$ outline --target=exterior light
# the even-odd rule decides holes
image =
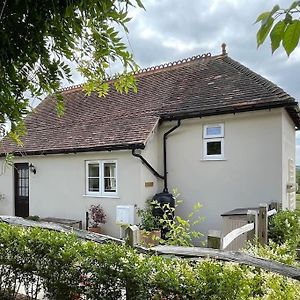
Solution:
[[[36,174],[36,168],[31,162],[29,166],[30,171],[34,174]]]

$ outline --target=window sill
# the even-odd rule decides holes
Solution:
[[[116,195],[92,195],[86,194],[84,195],[83,196],[83,197],[92,198],[107,198],[120,199],[120,197]]]
[[[200,161],[227,161],[227,159],[225,158],[202,158],[204,159],[200,159]]]

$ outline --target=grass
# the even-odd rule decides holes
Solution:
[[[296,206],[299,210],[300,208],[300,194],[296,194]]]

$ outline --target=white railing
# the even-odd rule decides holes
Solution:
[[[234,240],[240,236],[245,233],[250,233],[252,230],[254,234],[258,239],[261,244],[267,244],[268,226],[268,217],[269,217],[277,213],[276,209],[267,210],[267,204],[261,204],[258,211],[256,210],[248,210],[247,214],[248,216],[248,220],[253,220],[240,227],[233,230],[227,234],[222,238],[220,231],[210,231],[208,238],[208,247],[222,249],[226,249]]]
[[[222,249],[224,249],[232,242],[238,237],[243,234],[250,231],[254,230],[254,223],[249,223],[239,228],[237,228],[228,233],[224,238],[223,236],[222,243]]]

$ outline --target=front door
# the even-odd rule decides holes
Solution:
[[[21,217],[28,217],[29,215],[29,167],[28,163],[16,163],[15,165],[14,163],[15,177],[15,215]]]

